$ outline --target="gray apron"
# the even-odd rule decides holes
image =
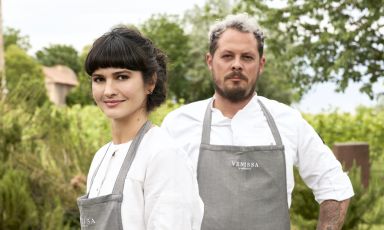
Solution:
[[[253,229],[262,230],[285,230],[290,228],[289,210],[287,200],[286,171],[284,149],[279,132],[271,115],[262,103],[258,101],[270,128],[275,141],[277,145],[255,146],[240,146],[218,145],[210,145],[211,117],[211,101],[208,105],[205,115],[203,126],[202,137],[198,162],[198,168],[197,172],[200,195],[204,203],[205,210],[201,230],[249,230]]]
[[[81,229],[92,230],[103,230],[107,229],[116,230],[123,230],[121,214],[121,206],[123,198],[123,192],[125,179],[130,168],[131,164],[134,159],[137,149],[144,135],[151,127],[151,122],[147,121],[141,128],[131,144],[117,177],[112,193],[110,194],[93,198],[88,198],[89,194],[79,197],[77,201],[80,212],[80,219]],[[94,178],[101,164],[102,160],[94,173],[89,187],[91,188]]]

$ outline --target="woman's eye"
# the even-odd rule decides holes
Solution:
[[[98,83],[104,81],[104,78],[103,77],[95,76],[97,77],[92,77],[92,81]]]
[[[119,75],[115,78],[118,80],[124,80],[130,78],[128,76],[124,75]]]

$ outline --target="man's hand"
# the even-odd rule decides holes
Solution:
[[[349,199],[342,201],[330,200],[326,200],[321,203],[320,205],[319,222],[318,220],[317,230],[339,230],[342,228],[346,215],[349,204],[350,199]]]

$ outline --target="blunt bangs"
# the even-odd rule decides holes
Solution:
[[[146,71],[146,63],[144,63],[145,57],[144,51],[136,44],[129,40],[122,37],[118,35],[112,34],[116,36],[103,36],[96,40],[94,44],[89,53],[85,62],[85,69],[88,75],[92,75],[97,69],[102,68],[124,68],[136,71],[142,71],[144,74]]]

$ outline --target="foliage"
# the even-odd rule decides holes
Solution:
[[[162,122],[162,121],[167,114],[172,111],[184,104],[184,100],[180,100],[179,102],[175,102],[170,100],[167,100],[167,101],[150,114],[149,119],[152,123],[157,125],[160,126]]]
[[[191,66],[185,73],[186,77],[189,81],[189,101],[194,101],[204,99],[212,96],[214,92],[213,86],[211,78],[212,78],[205,61],[205,57],[208,50],[208,33],[210,25],[218,18],[222,17],[231,11],[228,0],[208,0],[203,7],[195,6],[193,9],[186,11],[183,20],[185,25],[186,31],[190,38],[189,41],[190,45],[189,58],[191,61]]]
[[[92,96],[90,80],[89,76],[87,74],[84,69],[83,64],[81,70],[78,74],[78,77],[79,85],[70,91],[66,98],[66,103],[69,107],[70,106],[77,104],[84,105],[82,106],[89,105],[93,105],[94,103]],[[85,60],[90,48],[90,46],[86,46],[81,54],[79,58],[80,63],[85,63]]]
[[[330,113],[316,114],[306,114],[305,117],[308,121],[320,135],[326,144],[331,147],[338,142],[349,142],[353,141],[358,142],[366,142],[369,144],[370,152],[370,158],[374,161],[384,162],[384,148],[383,144],[384,136],[384,110],[380,110],[373,108],[360,107],[360,108],[356,110],[355,114],[345,113],[340,113],[336,111]]]
[[[6,27],[3,36],[4,46],[4,50],[5,50],[12,45],[16,45],[17,46],[21,49],[25,51],[28,51],[31,47],[30,40],[29,42],[29,37],[21,34],[21,31],[17,29]]]
[[[330,81],[337,83],[339,90],[344,91],[350,81],[364,83],[360,90],[373,98],[372,84],[378,81],[384,71],[384,48],[382,44],[384,44],[383,24],[384,0],[361,0],[355,1],[347,0],[337,1],[333,0],[313,1],[308,0],[298,1],[275,1],[273,5],[268,1],[245,0],[239,2],[239,8],[260,16],[260,24],[272,31],[272,40],[281,48],[272,50],[276,57],[280,56],[291,63],[295,74],[291,75],[294,82],[304,90],[310,87],[313,83]]]
[[[370,183],[368,188],[364,188],[361,181],[361,173],[360,169],[355,166],[349,173],[349,177],[351,178],[354,189],[355,195],[352,199],[349,208],[348,213],[349,213],[344,225],[344,229],[356,229],[356,225],[360,227],[357,229],[369,229],[376,225],[384,226],[384,207],[383,203],[384,199],[384,186],[382,185],[383,175],[377,174],[373,174],[370,178]],[[369,206],[369,209],[365,208]]]
[[[0,119],[1,130],[0,135],[1,144],[0,179],[0,229],[18,229],[15,225],[23,229],[79,229],[79,215],[75,199],[85,192],[86,177],[93,155],[100,146],[110,140],[109,122],[96,106],[83,106],[77,105],[70,107],[58,108],[51,104],[38,107],[31,113],[26,111],[24,107],[9,107],[5,102],[0,102],[0,112],[5,113]],[[166,113],[180,105],[169,101],[150,116],[154,124],[160,124]],[[15,131],[12,127],[18,127]],[[18,200],[24,203],[18,204]]]
[[[292,81],[289,77],[289,66],[285,70],[287,71],[282,71],[287,63],[285,62],[278,62],[276,58],[272,54],[266,53],[266,60],[267,60],[264,72],[262,73],[257,81],[256,91],[258,95],[262,96],[279,101],[288,105],[293,102],[297,101],[301,98],[301,94],[294,86]]]
[[[109,138],[108,126],[106,120],[97,107],[93,106],[85,107],[75,106],[71,108],[58,108],[50,104],[38,107],[31,113],[26,111],[24,107],[12,108],[1,102],[0,107],[2,111],[8,111],[0,118],[0,125],[6,129],[1,134],[0,138],[6,147],[1,149],[1,155],[4,160],[0,161],[0,169],[6,168],[7,173],[14,176],[12,186],[8,184],[1,186],[1,184],[9,180],[6,174],[0,178],[0,194],[7,199],[0,199],[0,207],[8,207],[2,213],[1,217],[17,217],[30,222],[29,229],[60,229],[79,228],[78,211],[75,200],[80,194],[84,193],[85,183],[85,176],[87,172],[93,155],[101,143],[105,143]],[[14,220],[7,218],[2,226],[17,224]],[[9,202],[18,201],[26,200],[25,207],[18,204]],[[12,135],[8,135],[8,131],[12,131],[12,127],[19,127]],[[6,194],[12,194],[17,198],[13,199]],[[20,214],[12,215],[15,211],[19,210]],[[16,227],[10,228],[6,227],[0,229],[16,229]],[[11,174],[13,169],[19,173]],[[29,211],[23,211],[28,205]],[[7,188],[3,194],[3,187]]]
[[[99,147],[111,139],[108,121],[92,101],[88,79],[81,66],[77,71],[81,85],[72,91],[68,99],[70,107],[57,108],[47,101],[40,63],[26,54],[29,44],[28,37],[22,36],[18,30],[10,30],[6,36],[6,74],[10,92],[5,100],[0,101],[0,229],[79,229],[79,214],[76,205],[76,198],[85,192],[86,176],[93,156]],[[209,0],[202,8],[196,7],[185,14],[183,31],[175,19],[170,19],[163,15],[153,16],[142,29],[162,48],[167,52],[170,59],[170,78],[183,80],[175,84],[175,97],[186,97],[187,102],[212,96],[213,92],[211,77],[204,60],[205,53],[208,49],[206,35],[210,24],[217,18],[240,9],[231,7],[228,0]],[[304,115],[330,146],[337,142],[354,141],[367,141],[370,146],[372,166],[377,167],[384,161],[384,148],[382,144],[384,140],[384,111],[367,108],[359,108],[355,114],[333,112],[328,114]],[[293,56],[296,44],[285,38],[286,34],[276,30],[276,34],[270,33],[274,30],[271,24],[267,27],[270,35],[266,53],[267,59],[271,61],[259,82],[258,94],[284,101],[295,100],[295,92],[288,80],[296,76],[297,67],[289,63],[288,54]],[[382,174],[372,174],[370,188],[362,189],[358,177],[359,173],[351,170],[350,174],[356,194],[351,203],[348,218],[345,223],[346,229],[367,228],[374,224],[383,224],[383,195]],[[297,177],[297,183],[294,191],[292,210],[292,221],[297,229],[314,229],[319,206],[313,200],[313,195]],[[56,45],[43,49],[39,60],[43,63],[68,64],[70,59],[82,64],[89,47],[86,47],[80,57],[68,46]],[[169,100],[150,115],[152,122],[159,125],[167,113],[183,104],[185,100],[176,101]],[[258,1],[254,5],[260,9],[265,6]],[[181,40],[174,39],[166,33],[180,38]],[[248,12],[253,12],[255,8],[250,7]],[[265,11],[267,15],[276,11]],[[369,206],[369,210],[364,209]]]
[[[189,86],[188,82],[185,76],[185,73],[189,67],[190,60],[188,54],[189,49],[188,38],[180,24],[176,16],[164,15],[154,15],[142,24],[140,30],[154,42],[161,50],[165,51],[168,59],[168,79],[169,97],[179,99],[183,98],[187,100],[189,99],[189,94],[190,90],[188,90]]]
[[[383,175],[373,174],[370,179],[370,183],[368,188],[364,188],[361,181],[360,168],[355,166],[350,169],[349,174],[354,189],[355,195],[351,199],[348,212],[344,224],[343,229],[353,230],[354,229],[369,229],[375,226],[384,226],[384,207],[383,203],[384,199],[384,187],[382,184]],[[295,226],[299,226],[299,229],[316,229],[317,221],[319,210],[319,205],[314,200],[311,190],[306,186],[298,175],[298,173],[295,169],[295,179],[296,183],[292,198],[292,205],[290,210],[292,223]]]
[[[237,6],[233,7],[228,0],[208,0],[203,7],[196,6],[192,9],[186,12],[184,18],[184,23],[190,38],[191,49],[189,55],[192,62],[191,68],[185,73],[190,82],[190,97],[194,100],[204,99],[213,95],[213,87],[211,74],[208,69],[205,62],[205,57],[208,50],[208,34],[209,28],[216,20],[224,17],[230,13],[235,13],[241,10]],[[274,42],[270,44],[265,51],[267,62],[265,69],[257,83],[257,94],[289,104],[294,101],[298,100],[300,97],[299,91],[295,90],[291,80],[291,65],[280,55],[276,55],[268,50],[275,48],[280,48],[280,46],[274,46]]]
[[[14,193],[20,200],[28,198],[32,203],[28,205],[30,211],[24,213],[24,219],[30,219],[31,229],[78,229],[79,224],[76,198],[85,192],[85,180],[93,155],[100,146],[110,140],[109,122],[96,106],[85,106],[75,105],[71,107],[57,108],[50,104],[36,108],[33,113],[27,112],[24,107],[11,107],[3,102],[0,106],[0,112],[5,115],[0,117],[0,124],[4,131],[0,133],[0,138],[6,147],[0,149],[2,157],[4,149],[7,153],[5,160],[0,161],[0,184],[5,182],[5,170],[14,176],[12,180],[20,184],[17,188],[24,186],[23,193]],[[316,128],[321,127],[320,131],[326,141],[333,143],[328,138],[340,138],[336,140],[347,140],[354,136],[340,130],[348,130],[350,126],[355,126],[354,115],[365,122],[358,126],[363,129],[367,126],[371,127],[372,135],[366,135],[367,141],[373,145],[380,145],[383,141],[384,137],[379,135],[383,126],[378,123],[377,118],[384,117],[379,110],[361,108],[355,115],[347,114],[329,114],[305,115]],[[350,175],[355,189],[356,194],[351,203],[348,218],[345,223],[346,229],[354,229],[357,225],[361,229],[372,224],[382,224],[382,199],[384,186],[378,182],[382,180],[382,175],[376,174],[371,178],[371,184],[368,190],[360,189],[360,182],[351,169]],[[296,184],[293,196],[291,211],[292,222],[297,229],[313,229],[317,222],[318,205],[314,202],[312,193],[300,180],[296,175]],[[149,116],[153,123],[160,124],[165,115],[181,105],[184,101],[174,102],[169,100]],[[5,207],[4,202],[0,197],[0,207]],[[381,157],[372,158],[373,164]],[[7,216],[12,211],[7,209]],[[7,219],[4,224],[10,224]],[[13,188],[6,185],[8,190]],[[366,210],[367,205],[372,209]],[[14,131],[12,127],[18,127]],[[372,127],[376,127],[376,132]],[[351,132],[356,132],[355,128]]]
[[[301,97],[305,92],[305,90],[300,90],[292,79],[298,75],[294,65],[292,63],[285,55],[286,50],[290,45],[286,38],[286,35],[281,33],[276,26],[277,23],[264,22],[263,19],[265,13],[263,6],[260,2],[253,4],[252,1],[235,1],[237,2],[234,7],[234,12],[247,12],[254,16],[258,21],[265,35],[264,53],[266,60],[265,70],[258,81],[257,90],[258,94],[269,98],[277,100],[286,104],[291,104],[292,102],[299,101]]]
[[[384,213],[384,208],[383,204],[384,198],[384,187],[382,183],[383,176],[382,163],[384,160],[384,146],[382,145],[384,138],[384,110],[373,108],[360,107],[354,114],[346,113],[341,113],[334,111],[329,113],[315,114],[304,114],[306,119],[320,135],[327,145],[331,147],[338,142],[349,142],[353,141],[360,142],[368,142],[370,149],[371,174],[369,187],[367,189],[363,188],[360,173],[360,168],[354,168],[350,169],[349,174],[354,188],[355,194],[351,201],[346,221],[345,220],[344,229],[368,229],[371,227],[383,225]],[[313,198],[312,192],[306,187],[296,172],[295,177],[296,184],[294,192],[291,210],[292,216],[292,222],[301,229],[314,229],[317,223],[318,207]]]
[[[6,69],[7,83],[7,87],[9,91],[6,100],[8,101],[8,105],[17,105],[21,104],[30,111],[33,111],[35,107],[40,106],[49,101],[46,92],[42,71],[40,65],[22,49],[15,45],[12,45],[6,50],[5,57],[7,65]]]
[[[0,185],[0,229],[19,229],[23,230],[30,229],[38,225],[38,221],[37,210],[36,205],[30,195],[30,190],[27,177],[28,173],[25,171],[16,170],[11,168],[1,168]]]
[[[11,153],[16,152],[22,140],[21,141],[22,132],[22,128],[18,121],[20,118],[19,111],[12,111],[13,116],[9,116],[3,115],[9,113],[11,110],[5,106],[4,101],[0,101],[0,114],[2,114],[0,120],[0,162],[6,162],[8,159]]]
[[[82,68],[82,64],[79,59],[78,53],[74,47],[70,45],[66,45],[56,44],[55,45],[51,45],[48,47],[44,47],[43,49],[36,52],[36,57],[39,62],[43,65],[47,66],[62,65],[68,66],[70,68],[76,73],[78,74],[81,70]]]
[[[91,84],[89,76],[82,71],[77,76],[78,82],[79,80],[79,85],[72,89],[69,93],[66,98],[66,103],[68,106],[72,106],[77,104],[82,105],[93,105],[94,103],[93,98],[92,100]]]

